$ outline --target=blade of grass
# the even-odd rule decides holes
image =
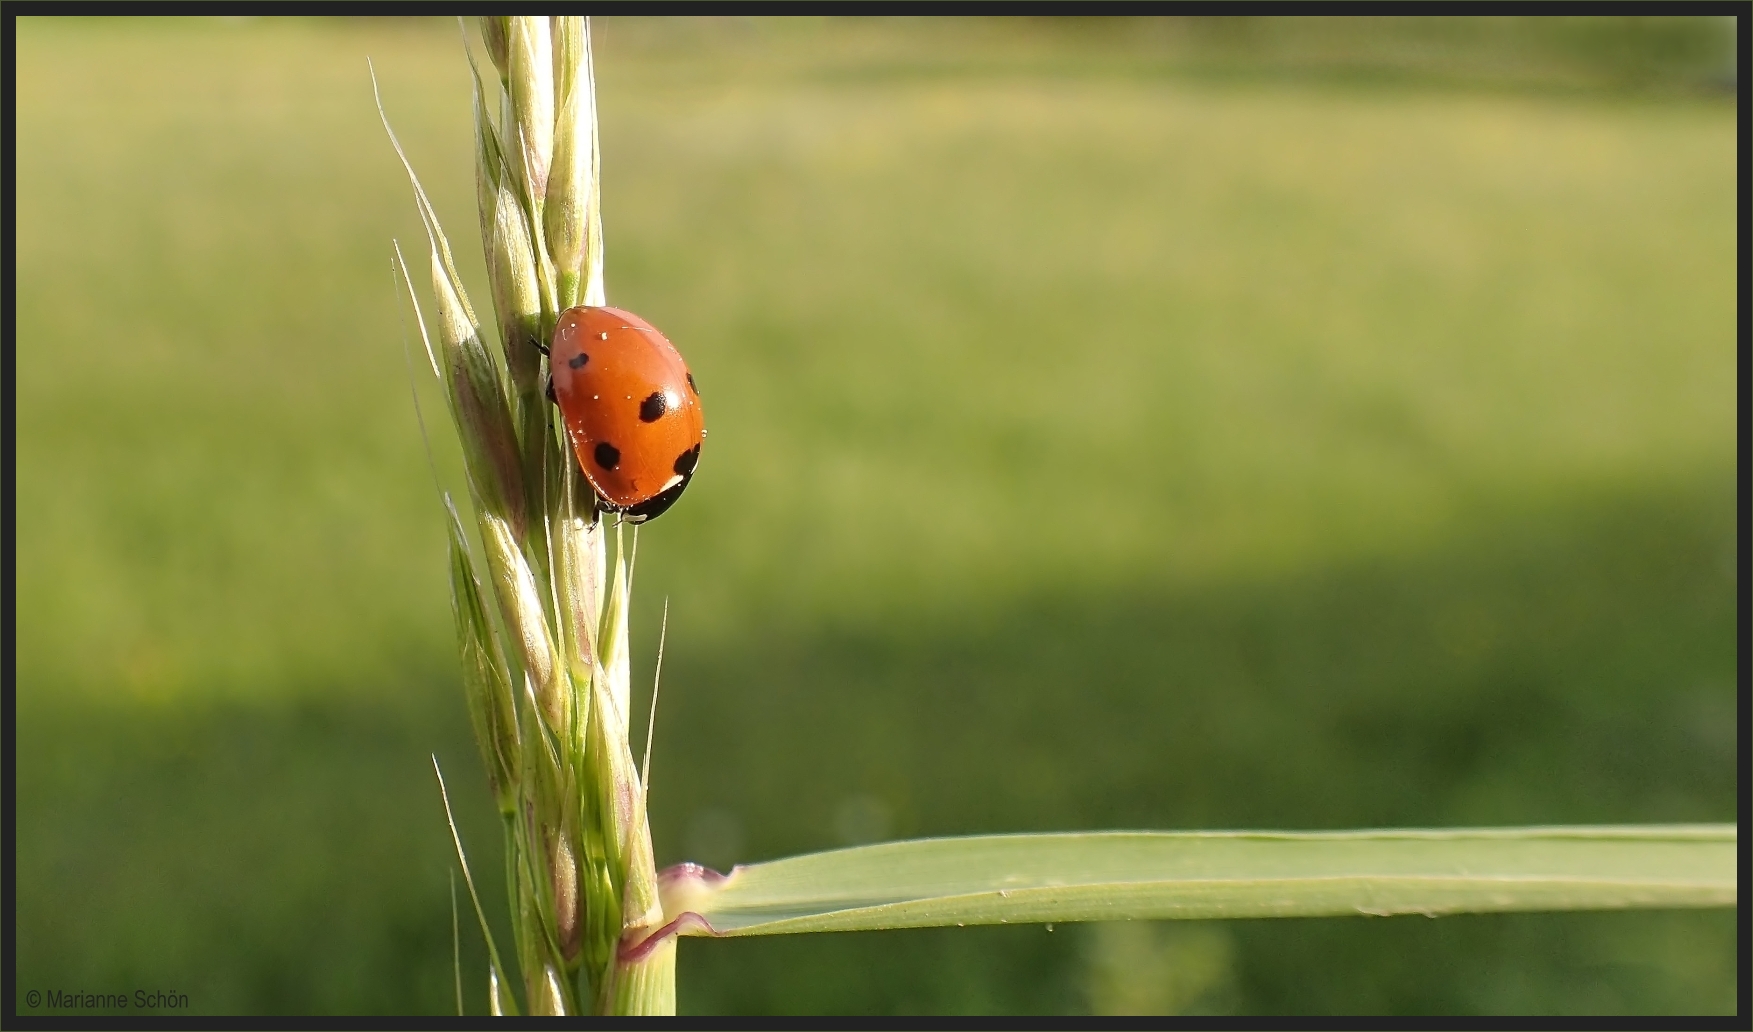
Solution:
[[[457,294],[470,324],[478,323],[462,289],[462,280],[456,269],[448,242],[441,228],[438,218],[391,125],[384,110],[374,69],[368,60],[368,70],[380,119],[396,154],[410,180],[416,199],[418,208],[433,252],[441,257],[442,265],[453,289]]]
[[[726,877],[690,864],[671,869],[662,878],[667,933],[747,935],[954,925],[1138,919],[1420,914],[1504,911],[1729,906],[1737,902],[1736,825],[1278,832],[1103,833],[990,836],[902,841],[813,854],[736,868]]]
[[[440,789],[448,826],[467,888],[489,951],[492,973],[498,984],[502,985],[507,983],[494,938],[488,925],[466,860],[466,856],[453,816],[439,763],[434,755],[432,759]],[[502,996],[499,1001],[505,1012],[515,1015],[517,1011],[514,1001],[508,996]]]
[[[648,801],[650,784],[649,769],[656,710],[661,681],[661,670],[667,633],[668,596],[664,601],[651,700],[648,715],[647,732],[642,762],[640,779],[643,794]]]
[[[453,971],[456,1003],[458,1016],[464,1015],[464,1005],[460,958],[460,932],[455,891],[455,875],[454,871],[448,871],[450,901],[452,914],[453,956]]]

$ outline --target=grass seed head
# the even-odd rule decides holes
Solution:
[[[572,514],[563,519],[558,528],[559,562],[562,568],[560,576],[564,591],[561,601],[576,651],[573,657],[575,681],[582,684],[589,683],[593,669],[600,659],[598,644],[605,591],[605,556],[602,544],[603,523],[592,516]]]
[[[579,873],[574,851],[567,835],[559,834],[552,838],[549,859],[556,924],[556,937],[564,959],[569,963],[576,962],[580,951],[582,930],[580,916]]]
[[[519,17],[510,18],[508,47],[507,84],[516,126],[507,125],[507,134],[515,138],[522,161],[524,180],[531,201],[539,210],[545,195],[553,147],[555,102],[552,52],[549,21],[546,17]]]
[[[532,1016],[558,1016],[567,1014],[568,1010],[565,1004],[567,994],[563,987],[563,977],[554,965],[548,964],[542,968],[539,978],[533,980],[530,988],[531,996],[529,1011]]]
[[[447,494],[446,503],[449,516],[453,614],[457,628],[466,701],[478,745],[489,776],[491,790],[502,814],[514,812],[521,759],[521,745],[510,672],[491,621],[488,617],[460,519]]]
[[[551,25],[557,110],[553,157],[544,209],[546,243],[561,285],[561,308],[579,301],[579,280],[584,262],[589,225],[595,221],[595,104],[586,19],[579,17],[555,17]]]
[[[480,517],[480,530],[488,567],[507,627],[516,639],[523,661],[529,688],[539,711],[562,740],[570,708],[569,686],[563,683],[563,669],[559,663],[543,607],[543,594],[509,524],[485,511]]]
[[[485,47],[503,85],[507,77],[509,35],[511,18],[506,16],[484,16],[479,18],[479,26]]]
[[[582,957],[594,971],[606,971],[613,962],[622,926],[619,902],[607,857],[591,856],[582,872],[584,879],[581,887],[584,897]]]
[[[435,250],[432,257],[433,287],[437,305],[442,362],[459,438],[463,446],[471,484],[483,510],[507,521],[520,541],[527,523],[520,453],[501,376],[480,339],[467,301],[453,285],[446,267]]]
[[[542,303],[537,267],[524,213],[510,185],[501,183],[496,191],[487,247],[488,268],[507,366],[514,388],[520,397],[531,401],[539,386],[540,358]]]
[[[491,621],[460,520],[452,519],[452,589],[469,711],[497,801],[507,817],[508,885],[527,1011],[534,1014],[576,1012],[579,1003],[572,978],[582,967],[599,1013],[673,1013],[673,949],[654,967],[645,959],[627,981],[616,958],[623,935],[661,919],[643,782],[629,743],[630,683],[628,605],[635,551],[618,551],[611,571],[595,498],[553,429],[551,410],[540,398],[542,360],[535,346],[563,307],[604,304],[599,150],[588,22],[582,18],[491,17],[480,20],[482,39],[498,75],[498,92],[473,68],[478,215],[504,363],[488,352],[433,208],[398,143],[430,240],[438,326],[427,343],[445,382],[468,473],[488,584],[500,611]],[[499,972],[489,985],[494,1013],[516,1009]]]

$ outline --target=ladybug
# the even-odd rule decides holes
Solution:
[[[549,395],[558,407],[581,470],[598,497],[602,508],[638,522],[655,518],[667,510],[684,492],[697,466],[705,433],[702,407],[694,379],[681,355],[660,331],[636,315],[616,308],[579,306],[560,314],[551,343]]]

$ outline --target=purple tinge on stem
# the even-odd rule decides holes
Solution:
[[[690,930],[704,930],[706,934],[717,935],[716,931],[704,917],[692,911],[687,911],[642,939],[632,935],[624,936],[618,948],[617,959],[620,964],[625,965],[641,961],[659,946],[669,939]]]
[[[693,908],[706,900],[729,876],[693,862],[683,862],[667,868],[658,874],[658,888],[665,916],[674,915],[661,927],[647,934],[641,929],[632,930],[622,938],[618,951],[618,962],[625,964],[639,961],[671,937],[687,933],[715,935],[719,934],[705,918]]]

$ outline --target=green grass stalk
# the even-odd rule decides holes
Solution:
[[[453,511],[451,537],[452,591],[471,719],[502,817],[513,933],[528,1014],[674,1013],[674,952],[653,951],[633,965],[619,963],[620,943],[642,940],[662,919],[643,785],[629,745],[630,666],[627,622],[634,556],[617,545],[611,578],[604,523],[543,398],[544,348],[561,310],[580,301],[603,304],[598,141],[588,28],[583,18],[483,18],[481,36],[499,78],[485,84],[473,56],[477,202],[500,349],[487,349],[438,220],[410,167],[408,171],[429,237],[438,344],[425,342],[443,379],[465,460],[479,539],[498,623],[490,617],[462,521]],[[490,1005],[496,1014],[515,1009],[497,964],[490,976]]]

